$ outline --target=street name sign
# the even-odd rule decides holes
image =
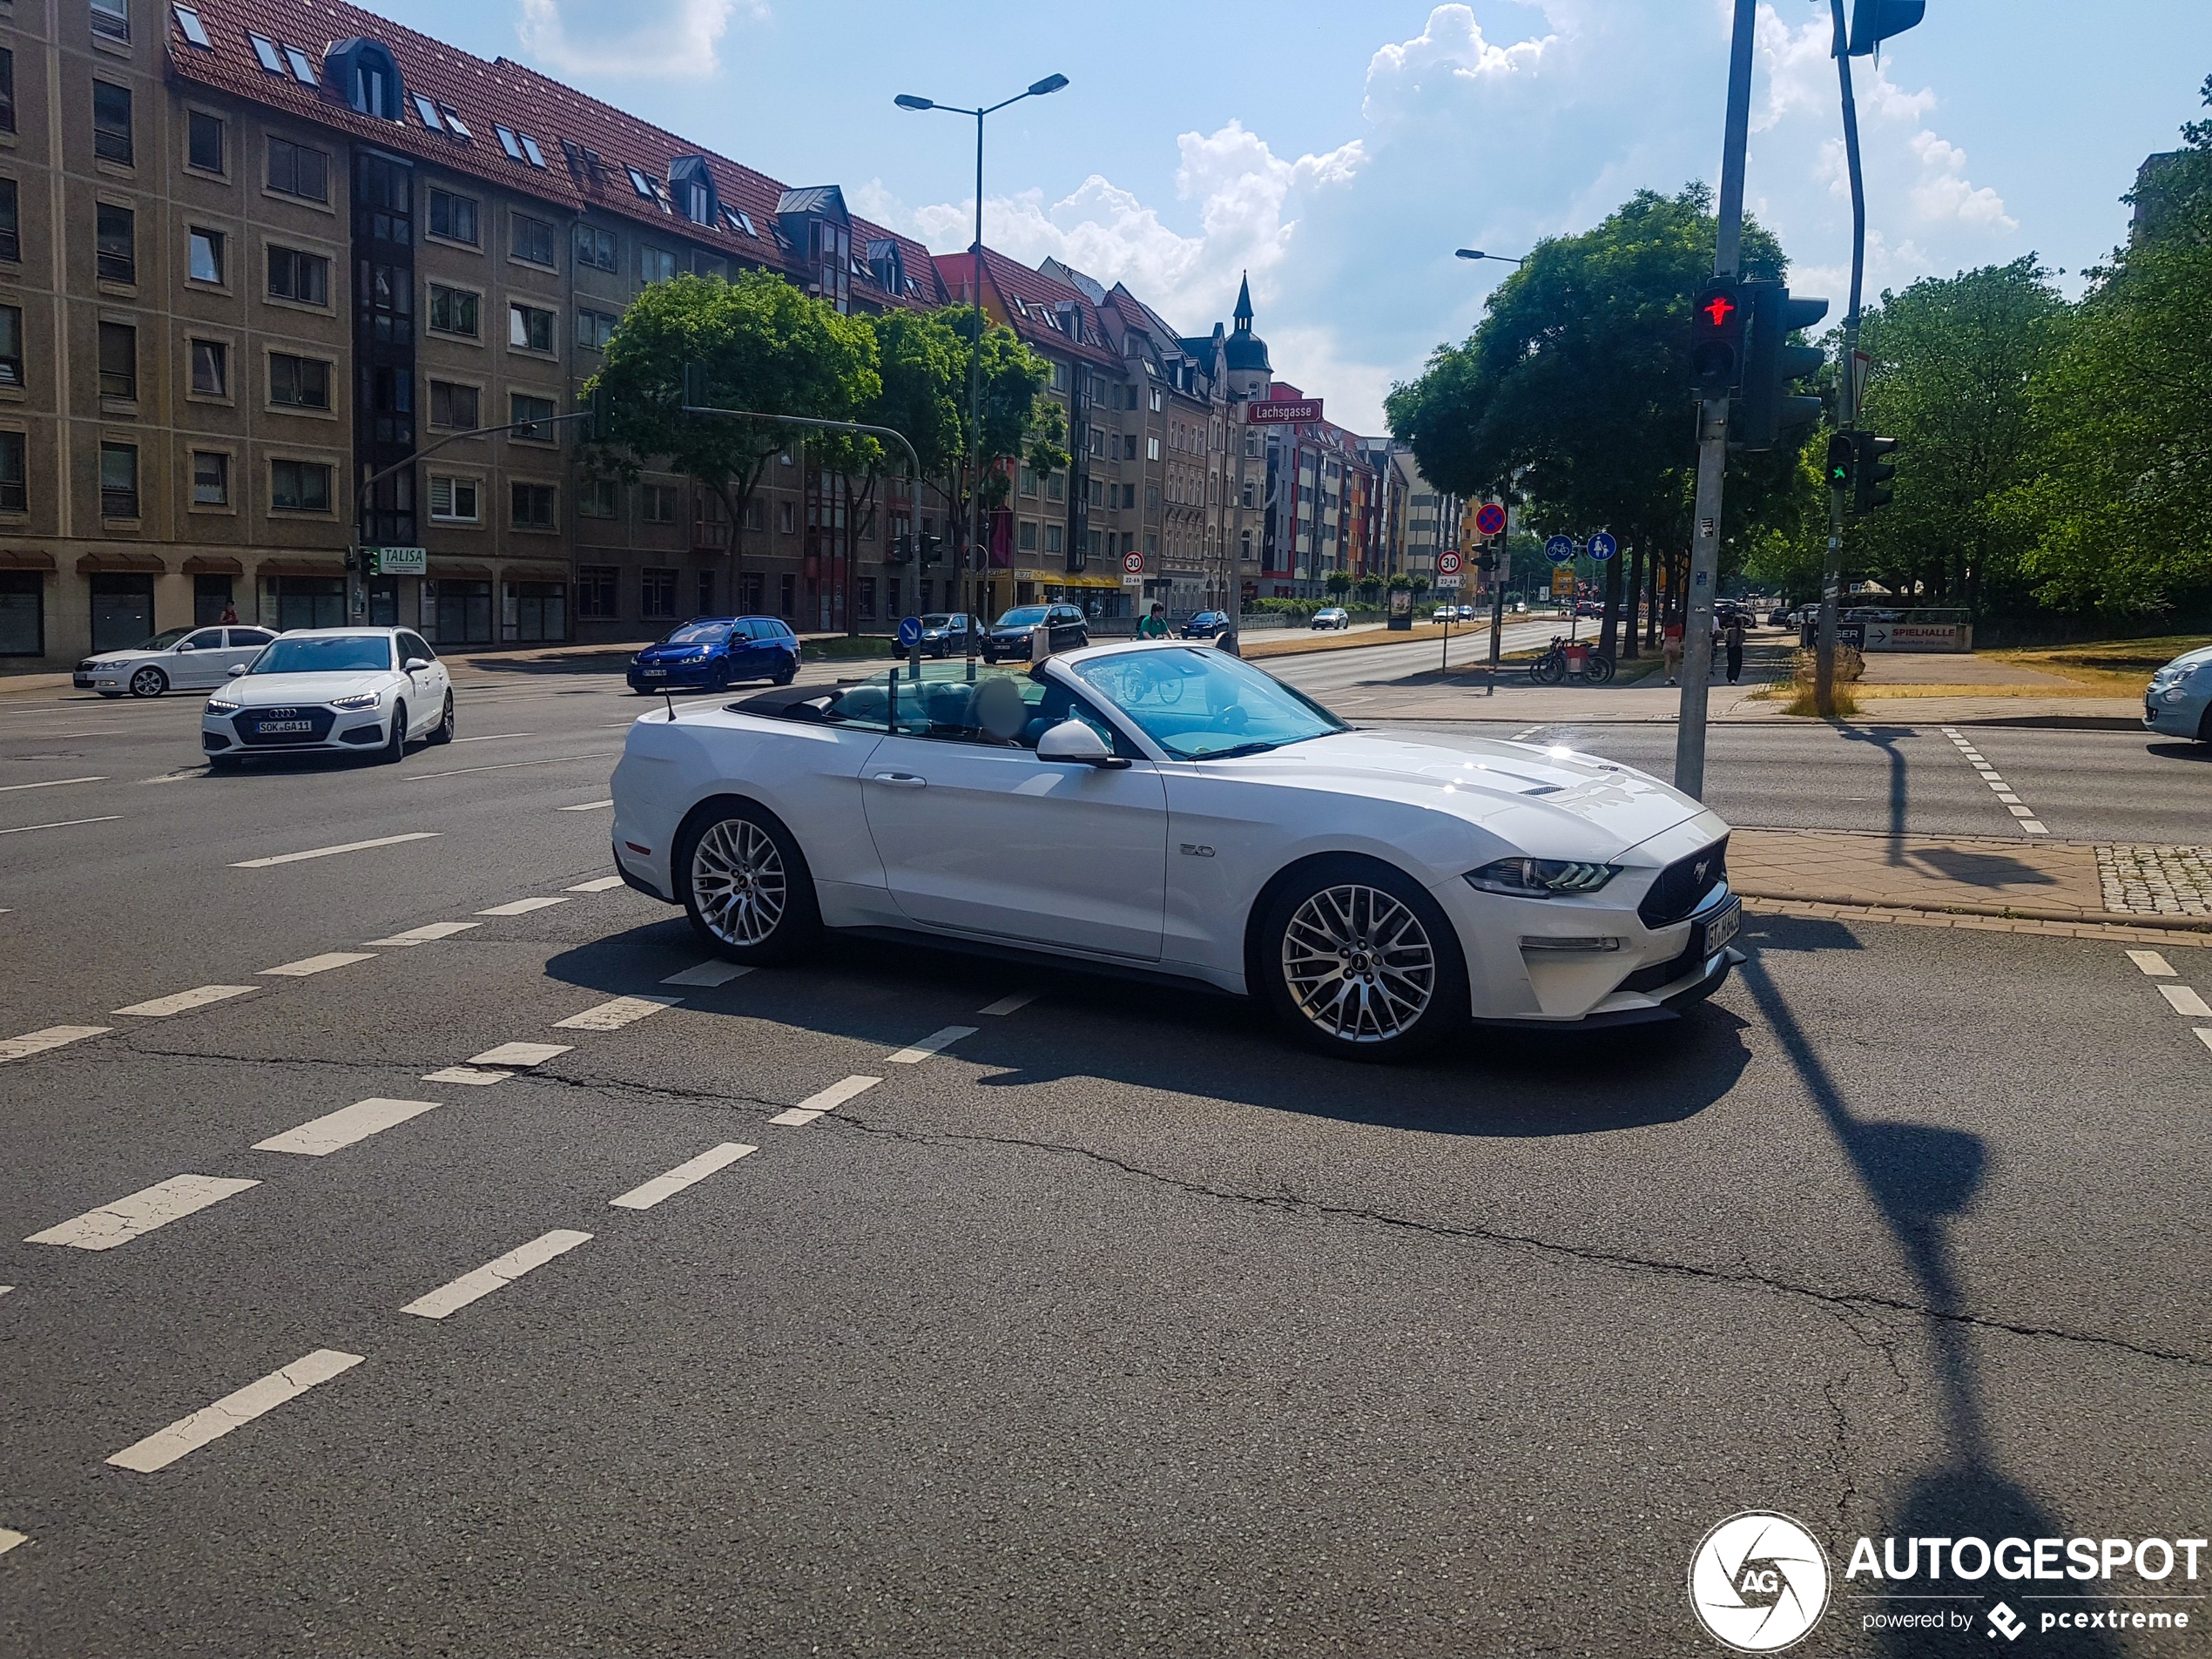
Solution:
[[[1246,423],[1255,425],[1275,424],[1297,424],[1323,420],[1323,399],[1305,400],[1273,401],[1256,401],[1244,405]]]

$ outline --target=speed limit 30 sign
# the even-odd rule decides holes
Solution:
[[[1439,553],[1436,559],[1436,568],[1440,575],[1454,575],[1461,570],[1461,556],[1454,551],[1447,550]]]
[[[1124,571],[1132,575],[1141,574],[1144,567],[1144,556],[1143,553],[1133,550],[1123,555],[1122,560]]]

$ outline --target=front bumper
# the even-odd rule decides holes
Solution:
[[[110,669],[86,670],[80,668],[72,672],[72,685],[74,688],[92,690],[105,693],[119,692],[127,690],[130,671]]]
[[[379,710],[339,711],[327,707],[304,706],[293,718],[306,723],[305,732],[262,731],[263,711],[249,708],[232,714],[204,713],[201,733],[203,752],[211,755],[238,756],[307,752],[359,752],[381,746],[388,741],[390,711]]]
[[[2212,693],[2196,694],[2192,687],[2188,694],[2177,701],[2167,701],[2160,690],[2152,691],[2146,696],[2143,725],[2147,730],[2163,735],[2195,739],[2203,729],[2206,710],[2212,702]]]
[[[633,690],[656,691],[665,689],[705,689],[717,684],[719,664],[711,659],[704,662],[642,665],[632,664],[627,672],[628,682]]]

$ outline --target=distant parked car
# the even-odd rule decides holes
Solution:
[[[1602,617],[1603,610],[1602,602],[1593,599],[1581,599],[1575,605],[1575,615],[1578,617]]]
[[[1432,622],[1447,624],[1454,622],[1458,619],[1458,610],[1455,606],[1446,604],[1436,606],[1432,617]]]
[[[1462,623],[1472,623],[1477,620],[1478,614],[1475,607],[1468,604],[1460,604],[1456,608],[1457,619]]]
[[[1797,612],[1791,610],[1779,608],[1771,610],[1767,618],[1767,625],[1773,627],[1787,627],[1794,625]]]
[[[800,655],[799,641],[788,625],[777,617],[696,618],[679,625],[658,642],[637,653],[629,665],[626,679],[634,691],[643,694],[680,689],[722,690],[739,680],[769,680],[779,685],[789,685],[797,674]]]
[[[206,689],[225,681],[233,667],[249,664],[277,634],[267,628],[233,625],[166,630],[131,649],[98,654],[78,662],[72,674],[72,685],[112,698],[127,693],[138,698],[155,698],[172,689]]]
[[[1196,614],[1184,624],[1182,631],[1183,637],[1193,639],[1208,639],[1216,637],[1231,629],[1231,617],[1227,612],[1219,610],[1204,610]]]
[[[1311,619],[1311,627],[1315,630],[1346,630],[1349,625],[1348,611],[1342,606],[1329,606],[1318,610]]]
[[[2155,671],[2146,692],[2144,725],[2152,732],[2212,745],[2212,646],[2185,652]]]
[[[922,652],[929,657],[942,658],[951,654],[966,655],[969,625],[972,620],[977,637],[981,636],[981,620],[948,613],[931,613],[921,616]]]

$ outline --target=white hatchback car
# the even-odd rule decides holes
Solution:
[[[1660,1020],[1714,991],[1739,958],[1730,947],[1742,909],[1725,881],[1726,824],[1695,800],[1630,768],[1556,748],[1353,730],[1300,692],[1208,644],[1152,642],[1094,647],[967,678],[962,664],[921,664],[842,687],[794,688],[650,714],[633,723],[612,780],[614,858],[629,885],[685,908],[703,939],[733,961],[787,961],[826,927],[901,931],[999,954],[1026,952],[1200,982],[1264,998],[1301,1037],[1326,1052],[1378,1060],[1420,1050],[1473,1019],[1559,1027]]]
[[[206,689],[221,684],[233,668],[247,664],[277,635],[273,630],[250,625],[226,624],[164,631],[135,648],[91,656],[76,664],[71,684],[112,698],[127,693],[138,698],[157,698],[170,690]]]
[[[309,752],[378,752],[388,761],[400,760],[409,739],[450,742],[455,732],[454,701],[447,671],[428,643],[414,631],[389,627],[294,631],[278,636],[207,700],[202,725],[202,745],[212,768],[225,769],[255,755]]]

